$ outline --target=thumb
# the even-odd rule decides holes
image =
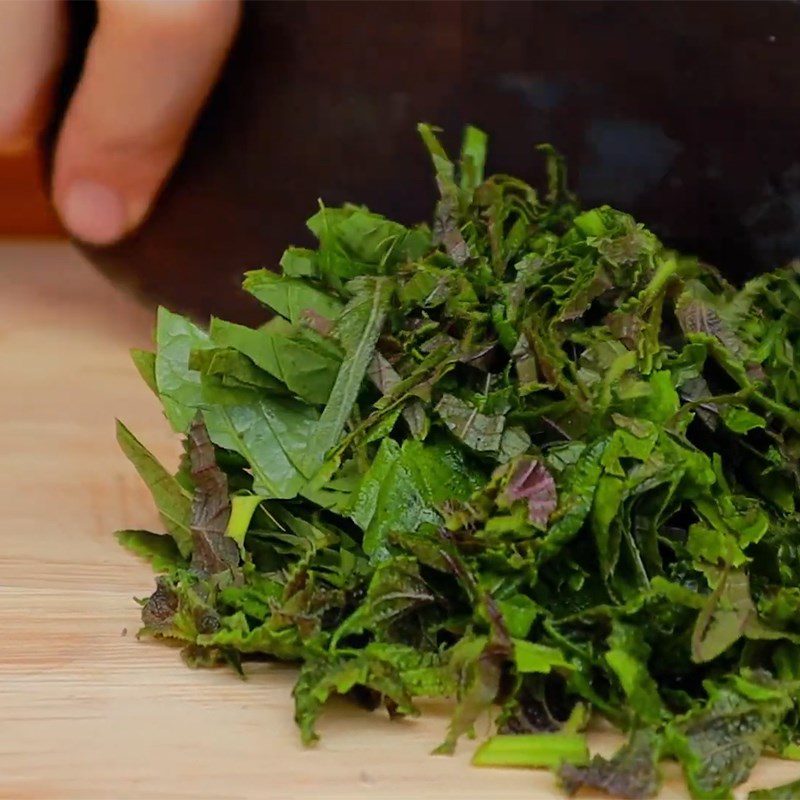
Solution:
[[[109,245],[140,225],[181,153],[192,126],[220,70],[239,23],[240,3],[227,0],[187,0],[163,3],[158,0],[139,0],[135,3],[106,0],[99,5],[98,25],[91,41],[78,87],[71,101],[57,143],[53,176],[53,198],[64,225],[75,238],[97,245]]]

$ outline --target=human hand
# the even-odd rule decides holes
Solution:
[[[98,0],[98,22],[89,45],[83,70],[58,134],[52,178],[52,195],[57,210],[67,230],[78,239],[97,245],[111,244],[133,230],[144,220],[159,191],[179,157],[194,122],[221,69],[239,23],[241,8],[238,0]],[[49,120],[53,95],[64,54],[68,21],[66,4],[61,0],[6,0],[0,3],[0,152],[19,149],[35,141]]]

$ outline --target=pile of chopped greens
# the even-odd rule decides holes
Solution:
[[[308,222],[319,247],[287,249],[280,272],[247,272],[243,287],[275,314],[258,329],[212,318],[208,331],[162,308],[158,316],[155,353],[134,352],[135,363],[186,446],[178,471],[173,476],[120,424],[120,445],[151,489],[167,532],[120,531],[121,543],[150,560],[157,575],[155,592],[142,604],[143,633],[185,641],[185,659],[192,665],[232,664],[261,656],[299,663],[294,712],[304,743],[316,740],[315,723],[328,697],[342,694],[396,717],[416,714],[418,697],[454,698],[453,718],[437,752],[450,753],[483,713],[493,713],[498,731],[474,754],[477,765],[551,767],[567,794],[588,786],[626,799],[656,796],[662,759],[679,760],[693,798],[729,798],[763,754],[800,758],[800,373],[800,267],[791,265],[734,288],[713,267],[665,248],[655,235],[626,214],[605,206],[582,212],[567,187],[561,157],[545,146],[548,182],[545,194],[507,174],[484,178],[486,136],[469,127],[458,166],[451,161],[430,126],[420,132],[433,161],[440,196],[431,226],[406,227],[356,205],[320,209]],[[584,730],[600,717],[627,733],[628,741],[612,758],[589,757]],[[798,797],[796,785],[752,795],[758,798]]]

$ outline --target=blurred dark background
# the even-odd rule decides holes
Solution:
[[[223,77],[197,127],[184,158],[143,230],[121,245],[88,253],[103,269],[144,296],[179,309],[252,320],[260,314],[237,289],[240,272],[256,266],[275,267],[285,245],[307,242],[303,221],[314,212],[318,196],[333,205],[350,199],[407,222],[429,218],[435,194],[430,168],[414,128],[420,120],[443,126],[446,140],[455,150],[464,123],[478,124],[491,134],[489,167],[541,182],[542,164],[533,145],[548,140],[568,156],[572,184],[588,206],[604,201],[633,213],[671,244],[696,252],[736,278],[771,267],[800,254],[800,5],[792,1],[756,2],[247,2],[242,30]],[[73,77],[91,21],[89,4],[81,4],[75,29]]]

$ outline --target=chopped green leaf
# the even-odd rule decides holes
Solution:
[[[699,259],[670,250],[643,223],[606,205],[582,210],[569,190],[564,160],[551,145],[538,146],[545,166],[541,190],[509,174],[487,174],[487,134],[467,127],[458,158],[450,158],[436,127],[417,128],[433,166],[438,197],[430,225],[405,225],[357,205],[321,206],[307,223],[318,244],[285,250],[279,272],[247,272],[243,286],[275,316],[256,328],[212,318],[208,331],[165,308],[158,311],[154,353],[133,351],[134,363],[185,446],[174,477],[120,424],[117,438],[156,500],[167,534],[122,530],[119,542],[153,564],[157,587],[142,605],[143,634],[181,641],[189,666],[229,665],[242,672],[250,659],[276,659],[301,665],[294,692],[296,719],[304,743],[316,740],[316,722],[329,697],[337,694],[393,717],[416,714],[418,697],[452,701],[451,723],[437,752],[450,753],[485,720],[500,733],[477,748],[475,764],[554,768],[567,793],[588,789],[626,798],[651,798],[659,792],[661,759],[679,761],[693,799],[728,800],[764,753],[798,759],[800,743],[800,268],[795,262],[736,286]],[[590,757],[582,733],[597,721],[613,724],[629,739],[611,758]],[[797,783],[751,795],[752,800],[795,797]]]
[[[796,800],[800,795],[800,780],[796,781],[772,788],[753,791],[748,794],[748,800]]]
[[[175,541],[182,555],[188,555],[192,551],[191,516],[191,497],[178,482],[133,435],[121,422],[117,421],[117,440],[120,446],[148,487],[168,531]]]
[[[573,795],[583,787],[603,790],[613,797],[630,798],[634,800],[655,797],[661,784],[661,775],[658,767],[661,745],[659,736],[651,729],[640,729],[633,732],[628,742],[609,760],[597,755],[586,765],[568,763],[560,768],[559,775],[563,786],[569,795]]]
[[[580,765],[585,764],[590,760],[585,736],[574,733],[545,733],[541,734],[497,735],[483,742],[473,756],[472,763],[476,766],[539,768],[556,768],[566,763]]]
[[[141,530],[123,530],[116,533],[117,540],[127,549],[149,561],[155,572],[159,573],[186,566],[186,562],[178,549],[174,539],[170,535],[157,534]]]

